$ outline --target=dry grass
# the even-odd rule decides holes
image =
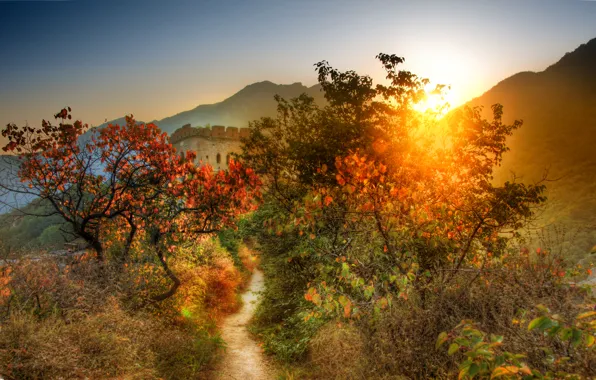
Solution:
[[[411,293],[409,299],[395,299],[392,306],[378,315],[366,315],[347,324],[330,321],[320,329],[309,344],[307,361],[299,367],[291,367],[284,378],[335,379],[394,379],[453,378],[457,376],[460,357],[448,355],[445,347],[436,350],[435,345],[438,335],[442,332],[451,330],[463,320],[474,320],[483,332],[504,336],[501,350],[526,355],[524,362],[543,373],[557,369],[591,378],[596,375],[596,352],[592,350],[578,351],[572,355],[572,359],[557,366],[547,361],[544,348],[552,351],[555,357],[567,356],[569,347],[554,339],[545,339],[542,335],[527,329],[528,323],[538,315],[535,305],[544,305],[564,320],[572,320],[580,311],[580,305],[590,301],[590,296],[585,290],[568,286],[560,274],[560,268],[544,258],[534,261],[524,257],[509,259],[503,267],[496,267],[478,277],[475,272],[464,272],[447,286],[438,278],[433,279],[422,288]]]
[[[156,369],[154,364],[156,355],[149,348],[148,342],[150,338],[152,326],[151,320],[127,315],[114,303],[110,303],[104,312],[90,316],[75,323],[67,323],[61,318],[51,317],[40,320],[27,313],[14,313],[2,327],[3,333],[0,337],[0,360],[2,373],[14,378],[31,379],[58,378],[107,378],[127,375],[131,378],[146,378],[157,377]]]
[[[528,331],[526,327],[529,321],[536,316],[535,305],[543,304],[563,317],[576,313],[578,301],[583,299],[583,292],[563,286],[550,286],[541,288],[538,284],[528,280],[517,283],[507,275],[499,278],[493,277],[491,282],[478,281],[462,292],[463,286],[443,289],[427,297],[423,303],[420,299],[398,303],[378,319],[361,323],[359,326],[365,337],[366,364],[370,371],[367,378],[386,378],[398,375],[410,378],[448,378],[457,372],[458,361],[455,357],[447,355],[446,349],[435,349],[435,342],[441,332],[450,330],[464,319],[474,320],[484,332],[505,336],[502,350],[526,354],[526,361],[530,367],[544,371],[549,369],[545,361],[543,346],[548,346],[561,356],[565,356],[564,348],[554,342],[545,342],[539,334]],[[461,279],[461,284],[468,284],[467,279]]]
[[[318,375],[326,379],[360,379],[366,377],[366,372],[365,363],[361,360],[365,354],[365,349],[363,337],[358,329],[351,325],[334,322],[329,322],[318,331],[317,335],[311,340],[309,348],[309,361],[316,366]]]
[[[99,265],[93,260],[83,259],[75,264],[64,267],[51,260],[33,261],[22,261],[3,271],[0,283],[0,375],[12,379],[76,379],[80,378],[167,379],[201,379],[217,357],[222,344],[215,330],[217,319],[239,307],[237,294],[243,278],[223,248],[209,242],[199,251],[210,254],[199,263],[184,259],[174,260],[171,265],[184,283],[174,297],[158,304],[142,301],[149,295],[163,290],[167,285],[158,267],[149,263],[131,263],[124,268],[113,267],[109,264]]]

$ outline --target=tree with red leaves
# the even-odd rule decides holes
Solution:
[[[38,216],[59,215],[71,228],[71,233],[85,240],[94,249],[98,261],[105,261],[106,232],[115,228],[117,236],[122,237],[124,244],[116,259],[124,264],[135,239],[146,239],[154,250],[167,275],[174,283],[169,293],[157,298],[164,299],[172,295],[179,285],[179,281],[166,264],[166,251],[178,242],[196,239],[201,235],[212,233],[232,224],[236,216],[251,209],[260,184],[257,176],[238,162],[230,161],[229,170],[214,172],[211,166],[196,166],[194,153],[188,151],[184,157],[178,154],[165,134],[154,124],[137,123],[132,116],[126,118],[126,125],[109,125],[103,129],[88,131],[88,127],[80,121],[67,123],[72,117],[68,107],[54,116],[61,122],[56,126],[44,120],[40,128],[10,124],[1,133],[9,141],[3,150],[18,154],[17,168],[18,180],[11,180],[5,175],[0,185],[2,189],[39,198],[47,204],[47,212]]]

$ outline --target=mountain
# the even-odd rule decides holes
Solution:
[[[526,182],[540,181],[546,169],[552,181],[546,182],[549,204],[540,223],[545,225],[554,224],[559,226],[557,236],[550,237],[563,243],[577,256],[589,251],[596,243],[596,38],[566,54],[556,63],[541,72],[522,72],[505,79],[481,96],[468,103],[473,106],[480,105],[488,109],[495,103],[504,104],[504,119],[509,122],[514,119],[522,119],[525,123],[509,140],[510,151],[505,157],[502,166],[496,174],[496,181],[510,180],[512,172]]]
[[[267,81],[252,84],[245,87],[237,93],[222,101],[214,104],[200,105],[191,110],[181,112],[175,115],[160,120],[152,121],[170,135],[177,129],[186,124],[190,124],[194,126],[207,124],[242,127],[248,127],[248,122],[267,116],[275,116],[277,104],[274,99],[275,94],[287,99],[293,98],[305,93],[313,97],[318,102],[324,99],[320,85],[315,85],[311,87],[307,87],[298,82],[289,85],[277,84]],[[111,123],[124,123],[124,117],[110,122]],[[98,126],[99,129],[106,124]]]
[[[18,187],[20,184],[16,175],[19,167],[19,161],[17,157],[12,155],[0,155],[0,183],[4,184],[11,187]],[[34,197],[24,194],[14,193],[0,187],[0,214],[9,212],[14,208],[27,205]]]

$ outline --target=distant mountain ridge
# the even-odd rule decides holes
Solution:
[[[556,63],[548,67],[545,71],[554,71],[572,68],[573,69],[584,69],[592,72],[596,67],[596,37],[586,43],[581,45],[572,52],[567,53]]]
[[[467,104],[474,106],[480,105],[490,110],[490,104],[501,103],[504,107],[504,119],[509,122],[514,119],[523,119],[524,125],[507,141],[512,150],[505,155],[502,167],[496,172],[496,181],[503,181],[511,178],[511,173],[521,176],[524,182],[533,182],[539,180],[547,169],[550,178],[559,180],[547,183],[550,204],[545,215],[545,223],[564,222],[568,225],[581,226],[588,231],[574,242],[583,250],[588,250],[596,244],[596,38],[566,54],[557,62],[541,72],[521,72],[502,81],[482,95]]]
[[[279,95],[284,98],[289,99],[305,93],[313,97],[317,101],[323,101],[324,97],[319,84],[309,87],[303,85],[299,82],[287,85],[274,83],[269,81],[263,81],[248,85],[233,95],[218,103],[200,105],[194,108],[160,120],[152,121],[164,131],[171,135],[175,130],[188,123],[194,126],[209,124],[242,127],[247,127],[249,122],[266,116],[275,116],[277,107],[274,96]],[[124,117],[108,122],[124,124]],[[101,128],[109,123],[105,123],[96,128]]]

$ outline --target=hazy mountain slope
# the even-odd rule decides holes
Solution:
[[[20,186],[20,182],[18,180],[16,175],[19,167],[19,162],[17,156],[5,155],[0,155],[0,182],[8,187],[12,188]],[[0,187],[0,214],[1,214],[11,211],[13,208],[27,205],[34,197],[24,194],[10,192]]]
[[[540,179],[545,170],[549,169],[549,177],[560,180],[547,183],[550,204],[543,220],[547,223],[557,222],[587,228],[573,242],[578,249],[588,251],[596,242],[596,38],[565,55],[560,61],[539,73],[524,72],[505,79],[480,97],[471,101],[470,105],[482,105],[488,108],[492,104],[499,102],[505,106],[505,120],[510,121],[514,118],[524,120],[524,125],[510,140],[511,151],[506,156],[502,167],[497,174],[497,180],[510,179],[512,171],[526,181],[535,181]]]
[[[220,102],[212,104],[200,105],[191,110],[181,112],[175,115],[154,121],[162,130],[170,134],[182,126],[189,123],[194,126],[207,124],[242,127],[247,127],[249,122],[266,116],[275,116],[277,107],[274,96],[279,95],[286,99],[290,99],[305,93],[313,97],[318,101],[323,101],[324,97],[319,84],[308,88],[300,83],[286,85],[273,83],[269,81],[264,81],[249,85],[230,97]],[[109,122],[123,124],[125,121],[123,117]],[[101,128],[108,123],[96,127]]]
[[[323,100],[323,94],[318,85],[309,88],[299,83],[288,85],[280,85],[267,81],[250,84],[235,94],[219,103],[199,106],[191,110],[157,121],[157,125],[163,130],[171,134],[175,130],[185,124],[189,123],[194,126],[207,124],[243,127],[248,126],[248,122],[265,116],[275,116],[277,105],[273,97],[277,94],[287,99],[296,97],[303,93],[307,93],[318,100]]]

